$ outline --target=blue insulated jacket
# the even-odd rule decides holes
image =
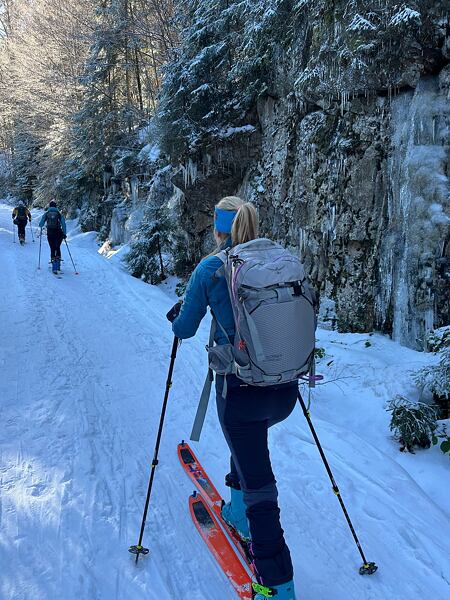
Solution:
[[[60,215],[60,221],[62,230],[65,235],[66,233],[66,223],[64,217],[58,210],[57,208],[53,207],[49,207],[45,213],[43,215],[39,223],[39,227],[41,228],[45,225],[47,218],[47,213],[50,212],[59,212]]]
[[[209,306],[218,321],[228,334],[228,340],[219,325],[214,338],[217,344],[233,343],[235,327],[233,314],[226,281],[224,276],[217,275],[216,271],[223,265],[222,261],[217,256],[210,256],[201,261],[192,274],[187,287],[185,297],[179,315],[172,324],[174,335],[181,339],[185,339],[194,336]]]

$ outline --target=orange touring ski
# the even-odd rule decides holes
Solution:
[[[200,534],[211,552],[238,595],[243,600],[252,600],[252,583],[251,578],[235,550],[218,523],[214,514],[201,495],[195,492],[189,498],[189,506],[191,515],[194,523]]]
[[[194,492],[189,500],[191,515],[197,528],[217,561],[241,598],[246,599],[252,599],[251,582],[251,563],[246,543],[242,541],[237,533],[225,523],[221,515],[221,509],[223,502],[222,498],[190,447],[187,443],[183,442],[178,445],[178,455],[182,466],[189,478],[197,488],[200,494]]]
[[[231,539],[250,570],[252,570],[251,559],[246,542],[242,540],[235,530],[230,527],[222,518],[221,509],[224,501],[195,455],[190,446],[186,442],[182,441],[177,447],[179,460],[189,478],[197,488],[209,507],[213,512],[216,519]]]
[[[221,517],[221,509],[223,501],[219,493],[187,442],[182,441],[177,447],[178,455],[180,462],[188,476],[200,492],[209,505],[213,510],[217,516]]]

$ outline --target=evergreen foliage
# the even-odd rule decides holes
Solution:
[[[429,351],[434,352],[438,352],[443,349],[450,346],[450,324],[449,326],[445,326],[435,330],[429,333],[427,337],[427,346]]]
[[[346,94],[368,91],[368,80],[377,89],[391,89],[400,83],[393,78],[401,59],[417,51],[417,41],[429,41],[434,35],[430,20],[426,18],[437,6],[432,0],[412,1],[405,4],[367,0],[354,0],[330,2],[326,0],[298,0],[295,4],[295,11],[318,23],[318,27],[311,33],[311,49],[305,67],[295,82],[296,93],[301,96],[332,95],[336,97],[341,96],[344,102]]]
[[[16,0],[10,4],[8,14],[8,26],[4,31],[5,35],[0,41],[0,122],[4,133],[2,142],[10,148],[14,181],[13,191],[18,195],[43,206],[52,198],[57,198],[57,181],[63,170],[67,145],[68,125],[77,107],[81,93],[79,78],[89,42],[87,32],[80,36],[80,26],[87,24],[92,14],[90,0],[35,0],[31,3],[24,0]]]
[[[127,80],[123,71],[124,55],[128,50],[127,29],[129,24],[126,9],[127,3],[122,0],[112,0],[108,2],[102,1],[96,12],[97,22],[93,43],[82,80],[85,93],[80,108],[74,117],[72,132],[72,145],[82,173],[78,181],[88,180],[90,188],[100,193],[103,187],[103,167],[111,163],[115,148],[128,143],[127,134],[131,133],[133,125],[132,110]]]
[[[139,130],[154,112],[156,93],[160,83],[158,70],[175,42],[170,24],[172,1],[120,0],[15,0],[9,7],[7,24],[0,28],[0,151],[12,156],[12,176],[15,181],[15,193],[43,206],[52,198],[68,209],[89,205],[97,213],[93,223],[107,226],[107,211],[102,206],[101,198],[110,192],[104,188],[104,172],[111,168],[119,150],[137,146]]]
[[[424,367],[414,374],[414,380],[416,384],[422,391],[426,389],[432,393],[435,400],[441,407],[441,415],[444,419],[448,417],[450,398],[450,346],[446,346],[441,350],[439,363],[435,365]]]
[[[268,90],[274,74],[276,51],[280,40],[286,38],[286,19],[296,17],[291,14],[293,1],[289,0],[276,0],[269,5],[265,2],[248,0],[179,0],[177,25],[180,33],[180,47],[174,54],[173,60],[165,67],[165,79],[162,89],[157,117],[161,132],[163,149],[173,157],[179,156],[196,146],[204,136],[222,136],[232,122],[234,127],[247,123],[257,98]],[[294,30],[291,24],[287,31]]]
[[[414,447],[425,448],[429,448],[432,442],[437,426],[436,419],[437,417],[435,408],[423,403],[413,403],[401,396],[397,396],[388,403],[387,409],[391,414],[390,429],[402,445],[401,450],[405,450],[413,452]]]
[[[14,137],[14,146],[15,150],[12,159],[12,168],[15,176],[13,190],[14,194],[29,201],[33,198],[33,190],[36,184],[39,169],[37,156],[40,148],[39,140],[31,133],[27,131],[22,127],[18,126],[15,130]]]
[[[161,135],[161,146],[175,159],[193,150],[206,138],[220,137],[227,129],[256,121],[255,109],[257,98],[265,94],[278,96],[281,90],[275,88],[281,55],[285,65],[287,86],[292,73],[298,74],[292,80],[292,89],[300,98],[331,97],[344,99],[346,94],[367,91],[368,81],[377,89],[390,88],[397,84],[391,77],[398,69],[398,58],[416,50],[418,37],[422,42],[433,37],[433,28],[429,20],[424,18],[433,5],[431,0],[403,5],[365,0],[329,2],[325,0],[272,0],[178,0],[176,7],[180,44],[166,68],[157,116]]]
[[[167,206],[163,204],[150,203],[147,207],[142,223],[135,233],[130,245],[130,250],[126,257],[129,269],[132,275],[152,284],[158,284],[166,278],[169,259],[168,255],[172,249],[173,224],[170,217],[170,212]]]

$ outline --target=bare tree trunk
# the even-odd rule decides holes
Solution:
[[[136,80],[138,101],[141,113],[145,112],[144,111],[143,101],[142,88],[140,69],[139,54],[138,49],[135,44],[133,48],[134,58],[134,64]],[[130,14],[130,22],[134,24],[136,20],[133,9],[133,5],[131,2],[129,6]]]
[[[128,0],[125,0],[124,4],[125,14],[125,34],[124,38],[125,48],[125,65],[126,87],[127,111],[127,123],[128,133],[131,133],[132,129],[132,110],[131,112],[132,104],[131,98],[130,69],[129,44],[128,33],[129,19],[129,15]]]

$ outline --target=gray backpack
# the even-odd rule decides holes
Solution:
[[[212,371],[222,375],[234,374],[248,384],[258,386],[269,386],[294,381],[313,369],[316,320],[315,297],[307,281],[301,261],[280,245],[268,239],[260,238],[221,252],[217,255],[224,264],[219,271],[226,279],[234,316],[236,332],[234,344],[214,345],[214,332],[218,326],[226,333],[220,323],[213,317],[213,321],[208,349],[209,371],[190,439],[198,439],[206,410],[212,379]],[[227,396],[225,385],[223,395]]]

